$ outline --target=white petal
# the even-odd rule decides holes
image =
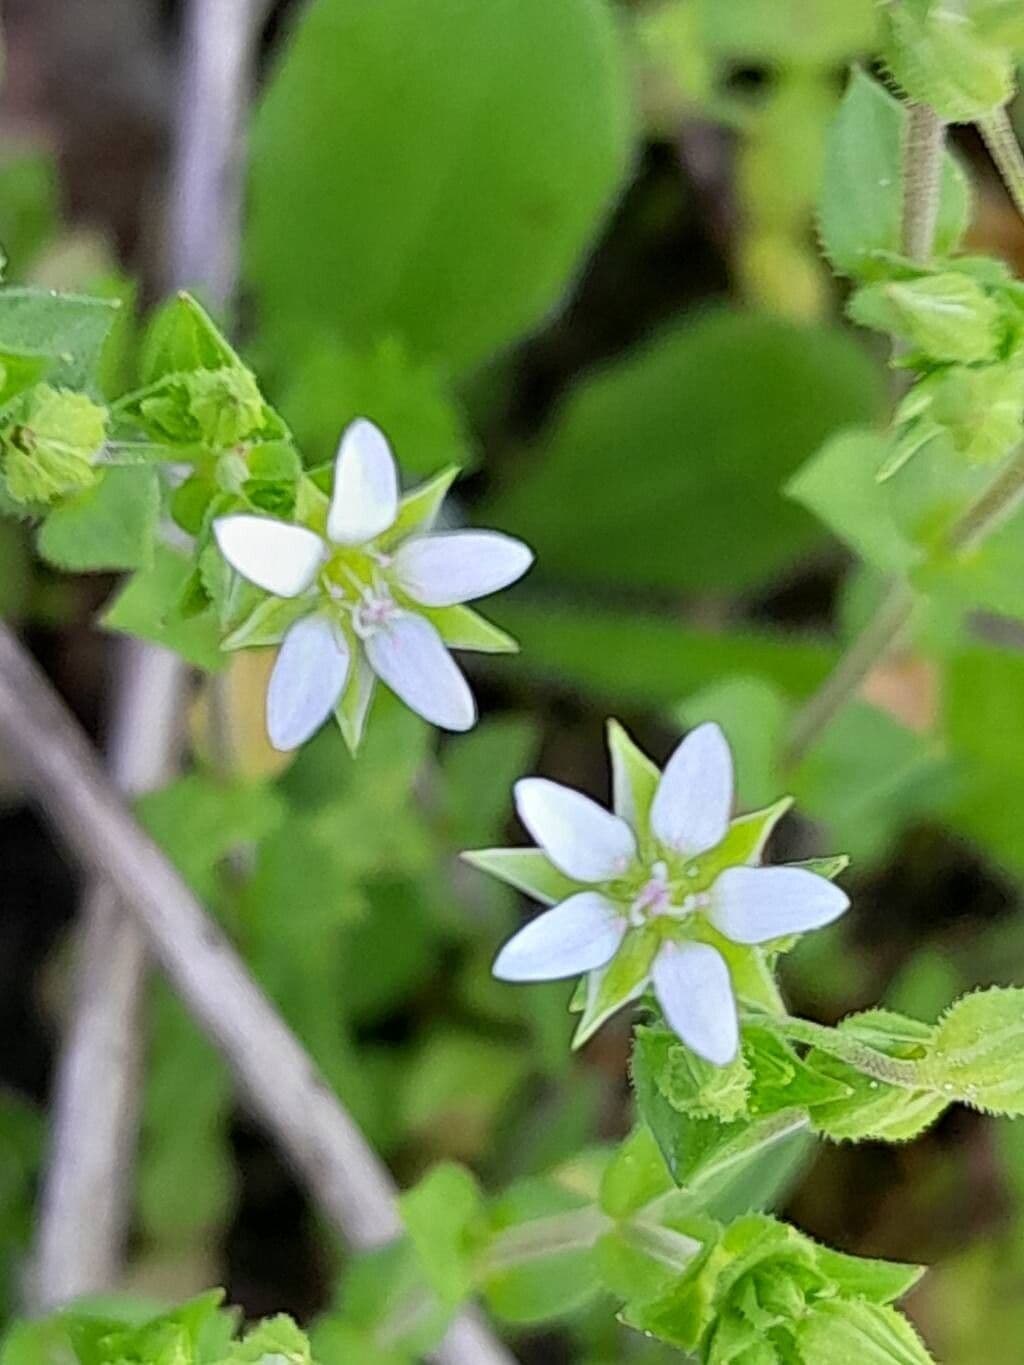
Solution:
[[[727,869],[717,878],[710,892],[711,902],[707,917],[724,936],[737,943],[754,944],[822,927],[842,915],[850,903],[845,892],[826,878],[802,868],[781,866],[768,868],[736,867]]]
[[[267,728],[271,743],[278,750],[285,751],[297,748],[319,729],[334,708],[344,688],[348,673],[351,654],[348,643],[340,629],[323,615],[312,614],[293,624],[285,635],[271,675],[267,696]]]
[[[232,568],[251,583],[281,598],[297,597],[311,585],[327,551],[322,539],[308,528],[257,515],[240,514],[227,516],[215,520],[213,528],[219,549]]]
[[[688,734],[671,756],[661,777],[651,810],[651,825],[656,836],[665,844],[689,856],[704,852],[718,844],[728,829],[733,799],[733,762],[725,736],[715,723],[704,723]]]
[[[534,555],[523,542],[497,532],[458,531],[419,537],[406,541],[396,553],[394,565],[398,582],[414,600],[426,606],[441,607],[460,604],[482,597],[506,587],[521,577],[531,565]]]
[[[475,702],[466,680],[444,645],[436,629],[423,617],[403,611],[367,638],[364,645],[367,658],[376,675],[395,692],[403,702],[429,722],[446,730],[465,731],[472,727],[476,719]]]
[[[334,543],[356,545],[371,540],[393,524],[398,510],[398,480],[396,466],[386,437],[373,423],[365,419],[356,419],[344,432],[340,442],[334,470],[332,495],[327,524],[327,537]]]
[[[504,945],[494,962],[493,975],[505,981],[535,981],[552,980],[579,975],[604,965],[614,956],[628,927],[626,919],[612,903],[596,892],[581,892],[533,919]]]
[[[523,824],[559,870],[579,881],[594,883],[612,879],[625,871],[636,854],[636,839],[628,824],[579,792],[543,778],[527,778],[516,782],[514,791],[516,807]]]
[[[739,1025],[734,995],[727,965],[719,952],[708,944],[666,942],[659,950],[652,969],[654,991],[670,1027],[692,1051],[714,1065],[725,1066],[735,1058],[739,1041]]]

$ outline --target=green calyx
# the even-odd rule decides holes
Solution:
[[[39,384],[22,399],[15,422],[3,435],[4,472],[10,496],[19,503],[51,504],[59,498],[91,486],[96,477],[95,464],[103,448],[107,429],[107,411],[82,394]]]

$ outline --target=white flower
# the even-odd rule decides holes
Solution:
[[[287,606],[269,608],[288,622],[268,689],[267,722],[271,743],[280,750],[294,749],[313,734],[344,699],[349,742],[357,744],[376,678],[384,682],[413,710],[440,728],[463,732],[475,724],[476,707],[468,685],[447,646],[501,650],[512,642],[461,605],[506,587],[527,572],[533,555],[523,543],[500,533],[465,530],[431,534],[431,526],[454,474],[450,472],[400,501],[396,464],[385,436],[373,423],[359,418],[344,431],[335,462],[332,493],[323,518],[323,532],[258,515],[240,514],[220,517],[212,528],[222,555],[237,573]],[[268,612],[264,605],[225,643],[228,648],[277,642],[283,632],[267,632]]]
[[[584,1019],[576,1043],[589,1036],[609,1014],[651,986],[668,1024],[688,1047],[711,1064],[726,1065],[736,1057],[739,1041],[736,973],[760,945],[829,924],[848,908],[848,896],[825,877],[803,866],[757,867],[767,836],[789,802],[732,822],[733,768],[730,750],[718,725],[701,724],[680,743],[661,775],[618,726],[611,730],[616,814],[610,813],[584,795],[546,779],[526,778],[515,785],[516,810],[539,848],[483,851],[466,855],[469,861],[552,905],[505,944],[493,965],[497,978],[518,983],[587,975]]]

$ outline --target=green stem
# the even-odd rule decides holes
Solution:
[[[977,126],[982,137],[1019,214],[1024,218],[1024,157],[1006,107],[998,109],[977,122]]]
[[[928,105],[914,104],[909,107],[903,152],[903,180],[902,241],[904,254],[913,260],[926,261],[931,255],[940,202],[942,165],[944,146],[944,123]]]
[[[758,1016],[758,1023],[773,1029],[792,1041],[814,1047],[846,1063],[863,1074],[888,1085],[911,1090],[928,1089],[916,1062],[893,1058],[839,1030],[791,1016],[780,1018]]]

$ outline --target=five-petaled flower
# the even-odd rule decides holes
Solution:
[[[335,460],[332,493],[315,528],[251,514],[226,515],[213,524],[220,552],[235,571],[279,602],[257,613],[225,642],[227,648],[281,642],[266,698],[270,742],[281,751],[295,748],[311,736],[336,709],[350,745],[358,744],[376,677],[430,723],[454,731],[468,730],[477,719],[473,695],[447,646],[498,651],[515,646],[507,637],[462,605],[510,585],[528,570],[533,556],[524,543],[499,533],[468,530],[435,533],[431,529],[454,470],[400,499],[396,465],[385,435],[368,420],[358,419],[344,431]]]
[[[713,722],[698,726],[676,748],[662,774],[615,723],[610,726],[615,814],[578,792],[542,778],[524,778],[515,787],[516,810],[539,848],[485,850],[463,855],[472,863],[553,906],[526,925],[500,950],[492,970],[502,980],[524,982],[587,976],[578,1046],[613,1012],[651,987],[667,1022],[691,1050],[714,1065],[726,1065],[736,1057],[739,1043],[738,994],[763,1007],[769,974],[761,946],[831,923],[849,907],[847,895],[826,877],[806,866],[759,866],[766,838],[790,801],[733,821],[733,762],[724,734]]]

